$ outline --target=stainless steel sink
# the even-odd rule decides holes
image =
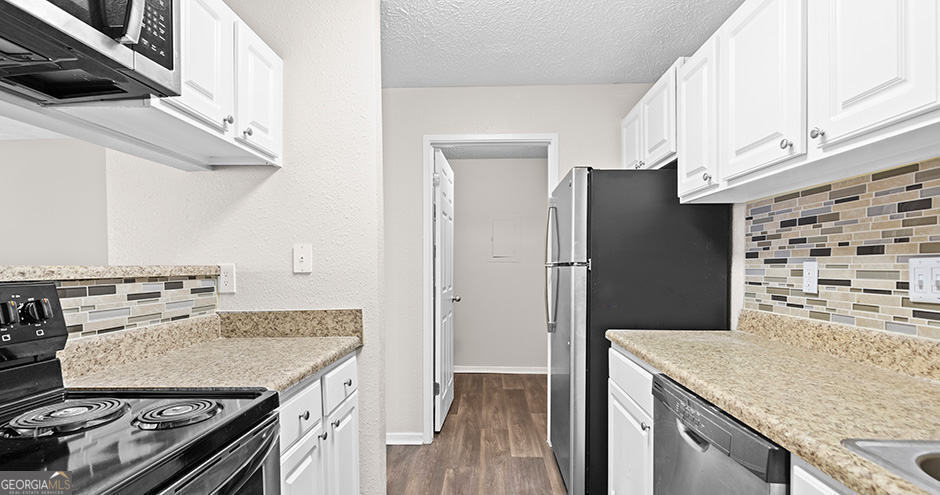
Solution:
[[[880,465],[906,479],[920,486],[931,493],[940,494],[940,441],[890,440],[846,439],[841,442],[848,449]]]

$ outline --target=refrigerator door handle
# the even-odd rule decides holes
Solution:
[[[556,327],[555,316],[556,310],[557,282],[554,275],[555,271],[554,263],[556,262],[555,258],[557,251],[556,247],[557,241],[557,208],[551,205],[548,210],[546,233],[546,248],[545,259],[546,281],[545,292],[547,333],[554,333]]]

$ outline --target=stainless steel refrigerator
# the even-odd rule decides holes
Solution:
[[[607,329],[727,329],[729,324],[730,209],[728,205],[679,205],[676,192],[677,179],[676,170],[596,170],[577,166],[558,184],[549,201],[546,254],[546,314],[549,337],[549,441],[569,494],[607,494],[607,389],[609,341],[604,337]]]

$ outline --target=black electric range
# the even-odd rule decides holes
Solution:
[[[54,353],[64,347],[67,331],[54,284],[48,283],[0,284],[0,479],[22,477],[26,471],[60,478],[59,488],[67,481],[71,490],[62,493],[88,494],[211,493],[273,494],[279,492],[277,392],[256,388],[156,389],[113,389],[75,390],[63,388],[61,366]]]

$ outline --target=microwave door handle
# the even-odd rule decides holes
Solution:
[[[131,45],[139,44],[143,27],[145,10],[146,4],[146,0],[128,0],[128,14],[127,12],[124,34],[116,40],[122,44]]]

